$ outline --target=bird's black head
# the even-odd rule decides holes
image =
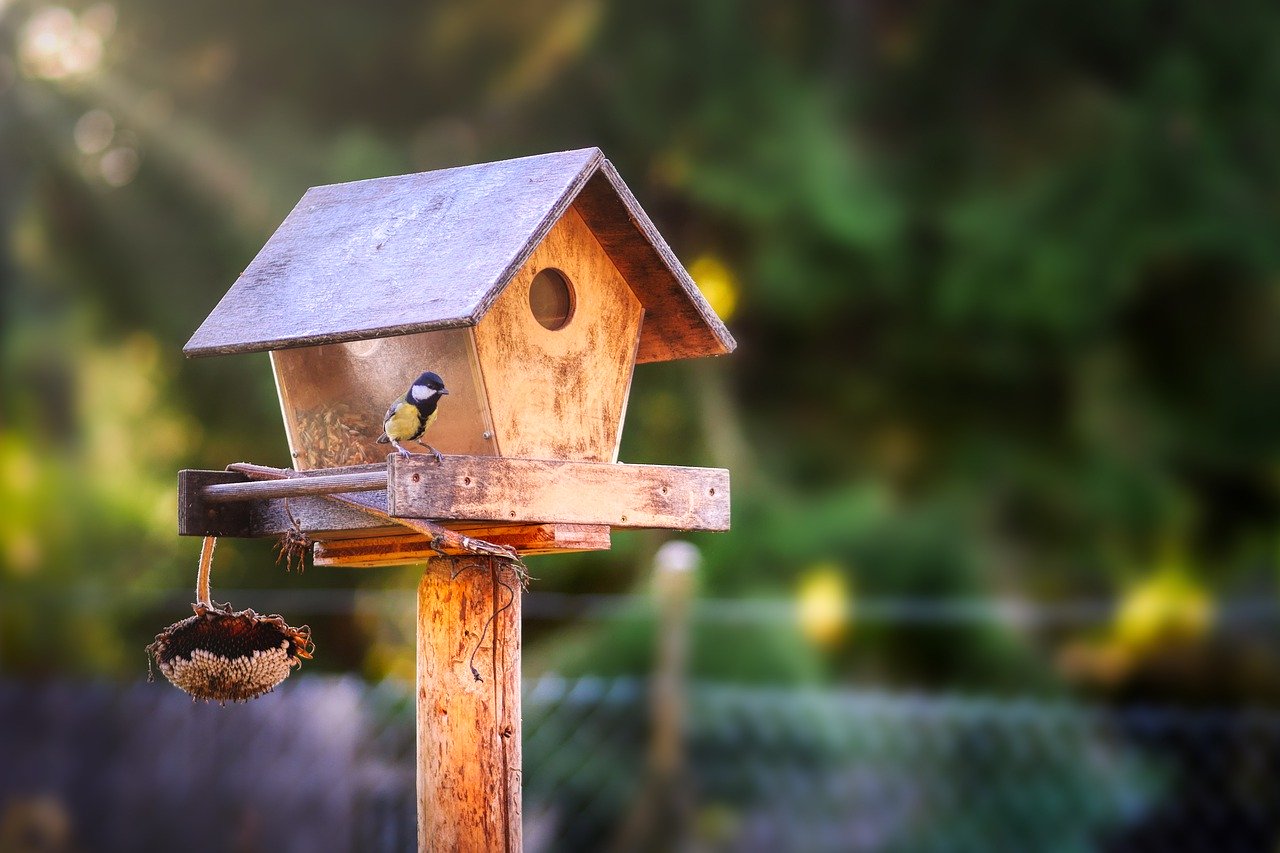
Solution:
[[[408,394],[409,398],[416,402],[421,402],[449,393],[439,375],[433,372],[428,371],[421,374],[413,383]]]

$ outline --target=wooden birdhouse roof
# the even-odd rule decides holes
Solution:
[[[387,336],[477,324],[506,285],[570,205],[574,206],[645,308],[638,360],[644,362],[727,354],[736,344],[615,170],[597,147],[470,166],[310,188],[187,343],[187,356],[279,349]]]

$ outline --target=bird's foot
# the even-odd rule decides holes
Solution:
[[[431,445],[417,439],[418,444],[430,451],[438,465],[443,465],[443,456],[438,450]]]

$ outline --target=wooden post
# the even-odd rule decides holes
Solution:
[[[701,557],[696,547],[686,541],[671,540],[658,549],[654,563],[654,591],[658,614],[657,656],[652,680],[649,704],[652,722],[645,779],[642,788],[610,849],[616,853],[685,848],[692,836],[693,792],[686,774],[685,757],[685,728],[687,663],[688,659],[691,609]]]
[[[514,571],[500,561],[474,557],[442,557],[430,560],[419,585],[417,637],[417,758],[419,851],[519,851],[521,847],[521,761],[520,632],[521,589]]]

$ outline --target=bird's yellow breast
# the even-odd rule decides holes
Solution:
[[[397,441],[408,441],[418,437],[433,418],[428,418],[425,424],[421,419],[417,407],[401,401],[394,408],[385,421],[384,428],[388,437]]]

